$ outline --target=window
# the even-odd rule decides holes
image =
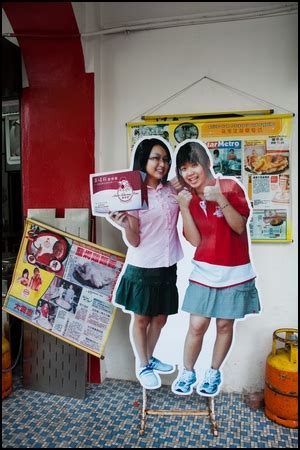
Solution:
[[[5,150],[6,158],[5,165],[7,171],[20,169],[20,149],[21,145],[20,132],[20,119],[18,113],[13,113],[2,117],[2,129],[4,121]]]

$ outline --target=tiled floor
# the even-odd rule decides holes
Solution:
[[[111,379],[106,380],[100,385],[91,384],[87,386],[86,398],[81,400],[23,389],[19,379],[15,379],[13,384],[14,392],[3,401],[2,410],[3,417],[2,444],[4,448],[168,448],[298,448],[298,431],[278,425],[265,417],[263,409],[250,409],[245,403],[241,394],[220,394],[215,400],[215,409],[218,426],[218,436],[214,437],[211,431],[211,425],[208,417],[154,416],[147,416],[145,434],[139,435],[142,404],[142,390],[138,382],[123,381]],[[207,407],[206,399],[200,398],[196,393],[188,397],[180,397],[171,393],[169,386],[164,386],[157,390],[149,393],[147,407],[152,409],[203,409]]]

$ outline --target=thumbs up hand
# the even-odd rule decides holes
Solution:
[[[184,188],[184,189],[180,191],[176,198],[178,203],[181,210],[184,209],[188,209],[189,207],[189,205],[192,199],[192,195],[190,191],[186,188]]]
[[[222,192],[220,184],[219,178],[216,178],[216,182],[215,185],[211,186],[206,186],[203,191],[205,200],[209,201],[213,201],[218,202],[221,200],[222,196]]]

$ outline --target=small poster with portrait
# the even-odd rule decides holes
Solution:
[[[115,308],[111,302],[113,290],[123,266],[125,256],[34,220],[27,219],[25,225],[24,232],[11,284],[4,302],[3,310],[82,350],[99,357],[103,354],[105,344],[111,328],[115,314]]]

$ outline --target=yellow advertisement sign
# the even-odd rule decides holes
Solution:
[[[115,308],[111,302],[114,287],[124,264],[125,256],[34,220],[27,219],[11,285],[7,294],[3,308],[6,312],[15,316],[70,344],[98,357],[102,356],[115,314]]]
[[[282,130],[282,119],[277,119],[273,120],[246,121],[242,121],[223,122],[225,121],[214,123],[204,123],[201,127],[201,134],[202,138],[207,138],[212,136],[219,137],[229,136],[236,135],[242,136],[246,135],[249,136],[249,134],[254,136],[257,135],[278,135]]]

